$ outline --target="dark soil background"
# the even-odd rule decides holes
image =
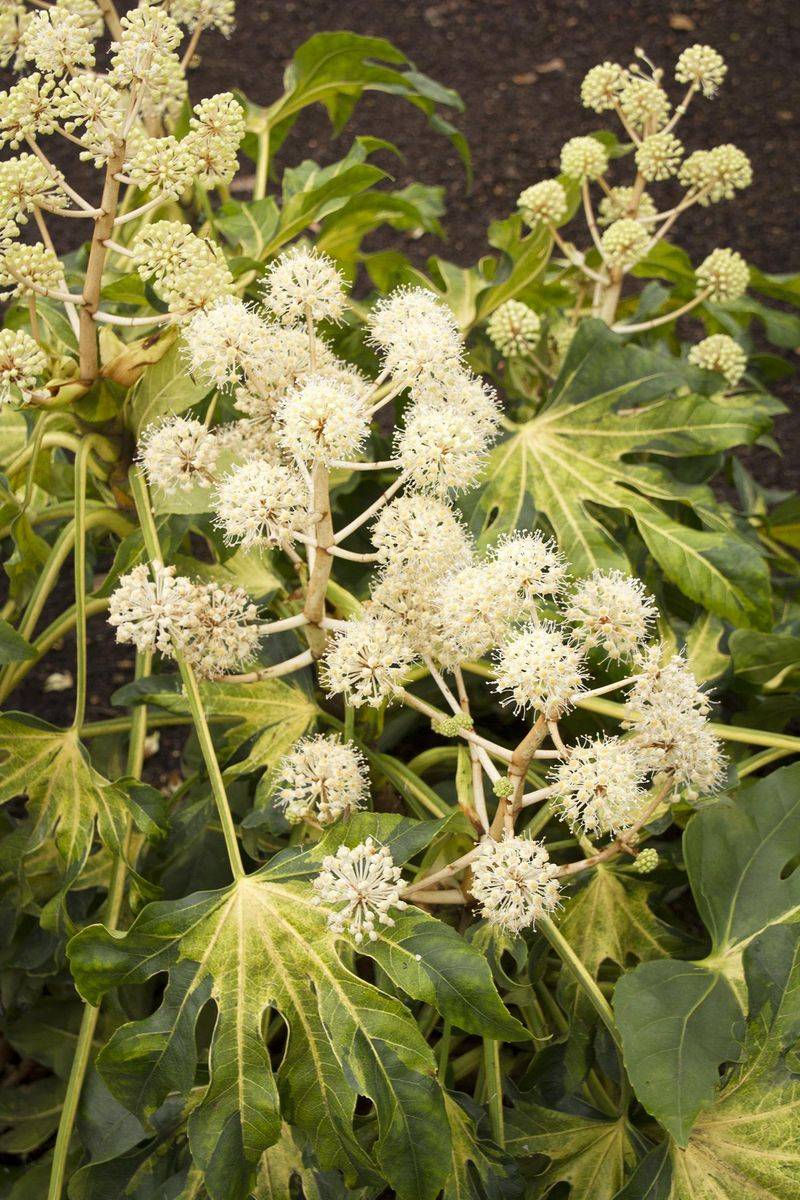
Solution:
[[[238,0],[238,26],[229,42],[217,34],[204,35],[190,85],[194,99],[236,86],[264,105],[280,93],[282,73],[297,46],[316,31],[344,29],[392,40],[420,70],[460,92],[467,110],[453,118],[469,139],[474,161],[475,185],[467,192],[462,165],[445,140],[431,133],[422,114],[393,97],[366,94],[339,140],[332,140],[326,116],[320,107],[304,113],[280,154],[278,168],[311,157],[323,164],[341,156],[356,133],[389,138],[405,153],[404,164],[387,155],[383,164],[401,186],[415,179],[447,188],[446,244],[427,236],[402,247],[418,263],[434,252],[466,266],[487,251],[486,230],[491,220],[508,215],[523,187],[557,170],[560,147],[568,137],[597,128],[600,118],[580,106],[579,85],[585,71],[604,58],[628,62],[638,44],[671,76],[677,54],[695,41],[708,42],[723,54],[730,68],[724,87],[713,103],[696,99],[681,131],[690,149],[730,141],[750,154],[755,183],[734,202],[693,210],[678,227],[678,240],[696,261],[717,245],[731,245],[764,270],[782,273],[800,270],[800,256],[794,243],[800,187],[796,167],[800,145],[800,5],[797,0],[639,0],[625,5],[609,0],[448,0],[396,3],[376,0],[290,0],[280,4],[256,0]],[[776,423],[783,458],[758,447],[745,458],[759,480],[776,488],[800,488],[800,408]],[[90,695],[94,719],[118,714],[106,701],[114,686],[130,676],[130,662],[122,663],[102,617],[91,624]],[[13,702],[59,724],[71,709],[74,693],[41,693],[43,681],[50,672],[73,669],[71,639],[61,652],[53,653],[29,675]],[[158,764],[162,783],[175,768],[181,739],[165,732]],[[71,582],[64,579],[64,595],[55,597],[56,611],[71,602]],[[791,405],[793,386],[784,384],[781,397]]]

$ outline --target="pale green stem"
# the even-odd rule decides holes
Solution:
[[[270,151],[270,135],[269,126],[258,134],[258,150],[255,179],[253,193],[253,200],[265,199],[267,193]]]
[[[495,1040],[483,1038],[483,1061],[487,1102],[493,1139],[502,1148],[505,1144],[505,1138],[502,1083],[500,1065],[500,1043]]]
[[[66,1089],[53,1155],[47,1200],[61,1200],[71,1139],[78,1107],[91,1056],[92,1046],[101,1009],[85,1002],[74,1056]],[[117,928],[124,895],[131,829],[131,822],[129,817],[122,845],[122,851],[115,859],[106,902],[105,925],[110,931]],[[144,759],[144,746],[147,729],[147,708],[143,705],[134,710],[131,721],[126,774],[139,779]],[[135,679],[144,678],[151,671],[152,655],[137,655]]]
[[[86,493],[89,455],[93,440],[91,436],[82,441],[75,460],[75,540],[73,553],[76,625],[76,701],[73,728],[79,729],[85,718],[87,680],[87,619],[86,570]]]
[[[622,1044],[620,1035],[615,1023],[612,1010],[597,984],[583,963],[549,917],[543,916],[537,919],[537,926],[568,969],[574,977],[578,985],[585,994],[608,1030],[621,1056],[622,1052]]]
[[[181,656],[175,655],[178,665],[196,733],[216,804],[233,877],[237,880],[246,876],[233,819],[228,803],[224,783],[206,718],[196,677],[190,665],[185,662]],[[145,547],[152,563],[160,565],[163,561],[157,531],[152,513],[146,481],[139,468],[134,468],[130,474],[132,493],[140,520]]]

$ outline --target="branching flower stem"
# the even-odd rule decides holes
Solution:
[[[237,836],[211,734],[204,710],[199,686],[193,670],[180,654],[175,656],[177,661],[194,726],[218,812],[231,870],[234,880],[238,880],[246,876]],[[150,504],[149,495],[144,475],[137,467],[130,472],[132,493],[140,520],[145,547],[151,562],[155,564],[163,563],[158,536]]]

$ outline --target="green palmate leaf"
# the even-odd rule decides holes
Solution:
[[[249,550],[239,549],[222,563],[207,563],[178,554],[172,558],[177,570],[193,577],[243,588],[254,599],[263,602],[281,586],[281,580],[274,571],[274,555],[266,547],[256,547]]]
[[[476,319],[483,320],[508,299],[524,296],[525,291],[541,277],[547,265],[552,247],[552,239],[546,227],[542,226],[525,234],[521,215],[515,214],[505,220],[493,222],[489,228],[488,239],[492,246],[502,251],[503,258],[491,285],[478,295],[476,305]]]
[[[385,39],[364,37],[350,32],[333,32],[314,35],[297,50],[284,75],[285,94],[267,110],[248,104],[248,124],[253,130],[270,129],[271,146],[276,149],[281,145],[302,109],[310,104],[323,103],[337,133],[345,125],[364,90],[377,90],[405,98],[428,115],[433,127],[449,139],[465,162],[470,160],[464,137],[437,112],[439,105],[460,111],[463,107],[457,93],[438,84],[413,68],[404,54]]]
[[[0,1090],[0,1154],[30,1154],[46,1142],[58,1126],[65,1088],[64,1083],[55,1077],[50,1076],[21,1087]]]
[[[668,1200],[706,1200],[731,1197],[740,1200],[794,1200],[800,1191],[800,1077],[785,1056],[795,1043],[800,1027],[800,960],[797,937],[787,938],[785,930],[771,930],[761,937],[760,956],[755,942],[748,955],[748,983],[752,995],[757,992],[765,1002],[760,1015],[749,1024],[743,1061],[720,1090],[714,1105],[701,1114],[684,1149],[672,1147],[672,1189]],[[771,982],[765,989],[762,970],[765,959],[772,964]],[[782,960],[780,972],[773,969]]]
[[[159,360],[144,371],[130,394],[127,416],[131,428],[137,434],[152,422],[169,414],[178,414],[201,402],[210,392],[208,384],[194,382],[188,373],[180,342],[177,338]]]
[[[769,926],[785,920],[800,910],[800,872],[791,869],[800,853],[800,764],[782,768],[744,790],[734,799],[725,798],[694,815],[684,834],[684,855],[696,905],[713,942],[709,965],[726,965],[724,960],[735,958],[744,945]]]
[[[728,669],[731,658],[719,648],[725,633],[725,626],[721,619],[713,614],[706,612],[696,619],[686,634],[686,657],[689,668],[699,683],[705,683],[718,678]],[[741,631],[733,631],[735,636]],[[761,638],[763,634],[753,635]]]
[[[106,846],[119,854],[126,826],[128,803],[124,792],[95,772],[75,730],[64,731],[21,713],[0,715],[0,803],[26,794],[33,817],[33,826],[27,847],[31,852],[52,836],[67,886],[77,877],[90,853],[96,829]]]
[[[602,963],[611,962],[623,971],[634,959],[643,962],[666,956],[677,949],[680,943],[674,933],[654,915],[647,902],[655,889],[645,882],[619,876],[613,869],[599,865],[582,888],[566,901],[559,928],[591,975],[597,977]],[[573,1017],[594,1021],[594,1011],[570,974],[563,973],[560,983],[560,993]]]
[[[276,679],[247,684],[220,682],[204,682],[200,688],[206,715],[210,720],[231,722],[216,748],[224,760],[252,739],[246,758],[229,770],[236,775],[262,767],[271,768],[309,729],[316,719],[319,710],[305,691],[282,680]],[[189,712],[188,704],[177,680],[153,678],[134,690],[124,689],[114,699],[126,704],[132,699],[154,704],[172,713],[185,714]]]
[[[292,1135],[291,1129],[284,1123],[279,1140],[261,1155],[252,1200],[298,1200],[297,1184],[302,1185],[302,1196],[307,1200],[344,1200],[345,1195],[353,1200],[367,1200],[369,1193],[367,1189],[344,1189],[344,1185],[329,1191],[331,1174],[322,1182],[318,1173],[306,1164],[302,1150]]]
[[[637,1156],[639,1138],[624,1117],[609,1120],[591,1112],[569,1113],[550,1109],[521,1099],[506,1116],[506,1149],[516,1157],[545,1156],[550,1162],[530,1183],[526,1196],[533,1200],[546,1196],[558,1182],[570,1184],[572,1200],[611,1198],[620,1187]]]
[[[35,652],[28,641],[23,637],[5,620],[0,620],[0,664],[24,661],[35,657]]]
[[[549,522],[578,575],[597,568],[628,567],[626,556],[598,514],[626,513],[667,578],[707,609],[738,624],[764,627],[771,622],[768,570],[760,552],[734,528],[726,525],[709,488],[680,484],[669,472],[668,460],[710,455],[756,439],[771,422],[758,397],[726,397],[722,402],[690,390],[699,377],[670,358],[623,343],[599,321],[584,321],[576,334],[560,374],[542,411],[526,424],[510,427],[507,438],[491,454],[483,486],[466,505],[475,534],[490,540],[511,529],[529,527],[540,517]],[[673,512],[675,502],[687,517],[684,524]]]
[[[744,1020],[735,993],[725,978],[695,964],[671,960],[641,964],[618,980],[614,994],[614,1014],[622,1036],[626,1067],[638,1099],[669,1131],[680,1146],[685,1146],[697,1114],[712,1098],[719,1079],[719,1066],[738,1057],[744,1032]]]
[[[214,216],[214,224],[232,248],[251,259],[257,259],[263,256],[267,245],[276,232],[281,214],[272,196],[258,200],[242,202],[228,201],[220,207]]]
[[[422,231],[442,235],[439,219],[443,211],[443,189],[413,183],[408,188],[395,192],[383,192],[377,191],[362,193],[348,201],[324,222],[317,244],[321,250],[339,260],[350,261],[356,257],[366,236],[383,224],[402,231]]]
[[[291,190],[286,193],[277,229],[264,246],[262,258],[276,253],[280,247],[294,238],[313,222],[320,220],[344,206],[352,197],[364,192],[386,176],[385,172],[370,164],[344,161],[322,169],[310,160],[287,174]]]
[[[790,634],[775,633],[769,634],[760,633],[756,635],[745,630],[734,630],[729,643],[735,673],[752,684],[773,687],[781,686],[788,675],[800,669],[800,637]]]
[[[312,1136],[320,1164],[348,1169],[369,1163],[351,1128],[357,1094],[371,1098],[377,1116],[377,1139],[372,1150],[383,1174],[401,1199],[435,1197],[446,1175],[449,1131],[430,1051],[404,1005],[357,977],[339,956],[336,937],[327,929],[325,908],[314,904],[310,886],[301,882],[274,882],[263,871],[226,889],[147,906],[123,939],[95,925],[79,933],[70,944],[71,967],[82,995],[95,1004],[110,987],[128,986],[167,970],[171,979],[161,1007],[149,1018],[120,1027],[102,1052],[97,1063],[110,1089],[126,1106],[146,1115],[153,1112],[172,1088],[184,1093],[194,1078],[194,1025],[209,996],[214,999],[218,1015],[209,1053],[210,1085],[189,1119],[189,1142],[212,1200],[245,1200],[261,1153],[281,1136],[281,1115]],[[281,1013],[289,1032],[287,1048],[275,1077],[263,1032],[270,1007]]]
[[[451,1094],[445,1094],[445,1103],[451,1134],[450,1171],[444,1187],[443,1200],[516,1200],[524,1194],[524,1184],[512,1159],[493,1143],[479,1137],[469,1110],[469,1102],[466,1097],[458,1098]]]

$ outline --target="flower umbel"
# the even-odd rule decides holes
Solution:
[[[388,849],[377,845],[370,836],[366,841],[352,848],[340,846],[334,855],[328,855],[323,860],[321,873],[314,882],[315,902],[342,907],[328,914],[328,926],[337,934],[350,933],[358,945],[365,940],[376,941],[379,935],[377,926],[392,927],[395,923],[389,913],[390,909],[403,910],[408,906],[400,898],[403,882],[400,868],[396,866]]]

